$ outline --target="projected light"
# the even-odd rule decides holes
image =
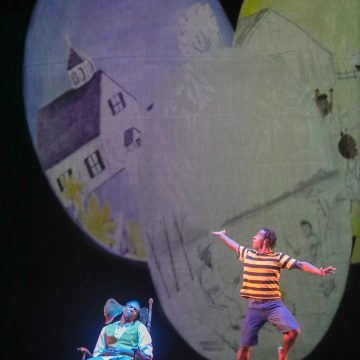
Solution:
[[[250,247],[252,235],[263,226],[273,227],[278,233],[278,250],[319,266],[334,265],[337,269],[336,277],[320,278],[295,271],[283,272],[281,284],[285,301],[296,316],[303,331],[291,354],[294,359],[302,359],[317,345],[327,330],[338,307],[345,286],[351,249],[351,210],[359,197],[359,156],[354,146],[359,140],[352,122],[359,110],[355,108],[340,109],[341,93],[346,87],[336,65],[333,51],[318,39],[319,33],[301,25],[301,15],[295,18],[277,8],[247,7],[243,9],[245,17],[238,22],[235,34],[217,1],[174,0],[70,1],[38,1],[28,33],[24,71],[24,92],[29,127],[38,157],[51,186],[69,216],[100,247],[119,256],[147,262],[162,305],[169,319],[182,337],[199,353],[212,360],[233,358],[238,348],[246,301],[238,299],[242,267],[227,248],[209,232],[226,228],[231,237]],[[258,359],[268,359],[270,353],[275,353],[280,337],[273,327],[265,326],[261,344],[254,351]],[[339,129],[334,125],[346,121],[352,126]],[[349,139],[353,139],[351,156],[344,156],[348,150]]]
[[[201,3],[194,1],[157,0],[153,1],[63,1],[53,0],[49,1],[38,1],[27,36],[24,75],[25,84],[24,91],[28,122],[32,138],[42,166],[53,190],[71,218],[101,247],[119,256],[146,262],[146,257],[140,220],[139,204],[142,200],[137,192],[134,179],[137,175],[139,159],[143,156],[143,145],[147,140],[145,125],[152,120],[158,110],[162,89],[174,67],[187,61],[186,55],[205,53],[216,47],[231,46],[232,29],[219,4],[213,0]]]

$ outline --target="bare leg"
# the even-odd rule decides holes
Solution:
[[[237,354],[236,360],[250,360],[250,358],[251,346],[241,346]]]
[[[288,353],[290,349],[299,335],[300,331],[301,330],[297,329],[283,334],[283,346],[278,348],[278,359],[281,360],[288,360]]]

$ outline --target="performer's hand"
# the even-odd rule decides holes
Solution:
[[[143,353],[137,348],[133,348],[134,353],[135,357],[136,360],[150,360],[151,358],[147,355]]]
[[[212,234],[216,236],[221,237],[222,235],[226,235],[226,230],[224,229],[220,231],[212,231]]]
[[[332,274],[334,274],[336,272],[336,268],[332,266],[325,268],[320,268],[321,274],[321,276],[326,276]]]
[[[78,349],[77,347],[77,351],[81,352],[85,352],[87,354],[91,357],[93,356],[89,350],[87,348],[83,347],[79,347]]]

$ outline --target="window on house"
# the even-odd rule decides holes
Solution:
[[[68,170],[59,176],[56,180],[57,183],[61,193],[62,192],[64,191],[64,183],[72,174],[72,169],[68,169]]]
[[[124,134],[124,146],[128,148],[129,146],[134,145],[138,147],[141,146],[141,136],[140,132],[137,128],[133,127],[128,129],[127,129]]]
[[[108,100],[108,103],[110,108],[113,115],[115,115],[121,111],[126,107],[126,103],[124,99],[123,94],[120,92],[119,92]]]
[[[71,72],[71,77],[74,84],[77,85],[79,82],[80,81],[76,72],[74,71]]]
[[[86,75],[84,69],[80,67],[79,69],[82,75],[82,79],[80,80],[85,80],[86,79]]]
[[[87,157],[84,161],[85,164],[89,174],[91,178],[95,177],[98,174],[102,172],[105,168],[105,166],[101,156],[99,150],[96,150],[96,151]]]

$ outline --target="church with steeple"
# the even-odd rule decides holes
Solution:
[[[136,98],[102,70],[97,70],[91,60],[81,55],[75,49],[71,47],[67,64],[67,70],[71,85],[70,89],[40,109],[38,113],[37,133],[39,157],[42,165],[53,188],[60,196],[64,189],[63,183],[66,177],[73,176],[86,184],[85,195],[99,187],[109,179],[124,170],[136,151],[141,147],[141,113]]]

